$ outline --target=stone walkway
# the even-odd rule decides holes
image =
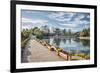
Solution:
[[[30,39],[32,40],[29,40],[28,45],[27,43],[26,50],[27,48],[30,53],[30,55],[28,55],[27,60],[28,58],[28,62],[43,62],[47,61],[45,62],[50,61],[66,61],[64,59],[60,57],[53,51],[49,51],[48,48],[47,48],[35,40],[34,39]]]

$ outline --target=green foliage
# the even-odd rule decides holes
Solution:
[[[58,53],[62,51],[62,49],[58,47],[56,48],[56,52],[58,52]]]
[[[83,29],[81,33],[81,36],[90,36],[90,28],[86,29]]]
[[[27,29],[23,29],[23,31],[21,33],[21,48],[25,48],[26,45],[29,39],[28,38],[31,31]]]
[[[22,41],[28,38],[30,33],[30,30],[26,29],[23,29],[22,33],[21,31],[21,39]]]
[[[68,34],[70,37],[72,32],[70,28],[68,31]]]
[[[32,32],[35,36],[36,34],[36,37],[40,39],[43,38],[43,31],[42,31],[38,28],[34,28],[34,31]]]
[[[21,48],[25,48],[26,45],[29,39],[26,39],[22,41],[21,44]]]
[[[45,27],[44,25],[43,30],[37,27],[35,27],[31,29],[23,29],[23,31],[21,33],[22,40],[23,40],[29,37],[30,34],[32,34],[36,36],[37,38],[42,39],[44,35],[45,36],[49,36],[51,34],[49,29],[46,25]],[[76,32],[72,32],[71,28],[70,30],[69,28],[67,32],[66,29],[60,30],[62,29],[56,28],[54,30],[54,35],[53,33],[54,37],[56,35],[60,36],[58,35],[63,36],[73,36],[82,37],[86,37],[90,36],[90,28],[86,28],[79,32],[74,33]],[[45,29],[45,30],[44,31],[44,29]]]
[[[79,54],[70,54],[73,56],[78,56],[85,59],[90,59],[90,55],[88,54],[81,53]]]
[[[60,35],[61,30],[58,28],[56,28],[54,32],[55,32],[56,35]]]
[[[67,34],[66,29],[63,29],[62,31],[64,36],[68,35]]]
[[[63,50],[60,48],[57,49],[59,53],[60,52]]]
[[[23,29],[22,33],[21,31],[21,36],[22,40],[24,40],[29,37],[30,34],[32,34],[36,36],[36,37],[40,39],[43,38],[43,33],[44,35],[43,31],[42,31],[37,27],[36,27],[32,29]]]
[[[90,35],[90,28],[84,28],[82,31],[74,33],[74,36],[81,37],[89,37]]]

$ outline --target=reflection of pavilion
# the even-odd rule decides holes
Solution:
[[[73,38],[61,38],[51,37],[53,38],[49,38],[49,43],[52,45],[56,46],[60,46],[60,44],[61,42],[65,44],[66,44],[66,42],[70,43],[71,45],[71,39]]]

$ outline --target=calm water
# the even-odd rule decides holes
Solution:
[[[70,53],[82,53],[89,54],[90,52],[90,40],[81,40],[77,38],[69,38],[71,37],[63,38],[55,38],[51,37],[47,37],[42,40],[44,40],[48,42],[49,44],[60,47],[61,48]]]

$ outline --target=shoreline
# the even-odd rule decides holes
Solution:
[[[79,39],[83,39],[90,40],[90,37],[78,37]]]

